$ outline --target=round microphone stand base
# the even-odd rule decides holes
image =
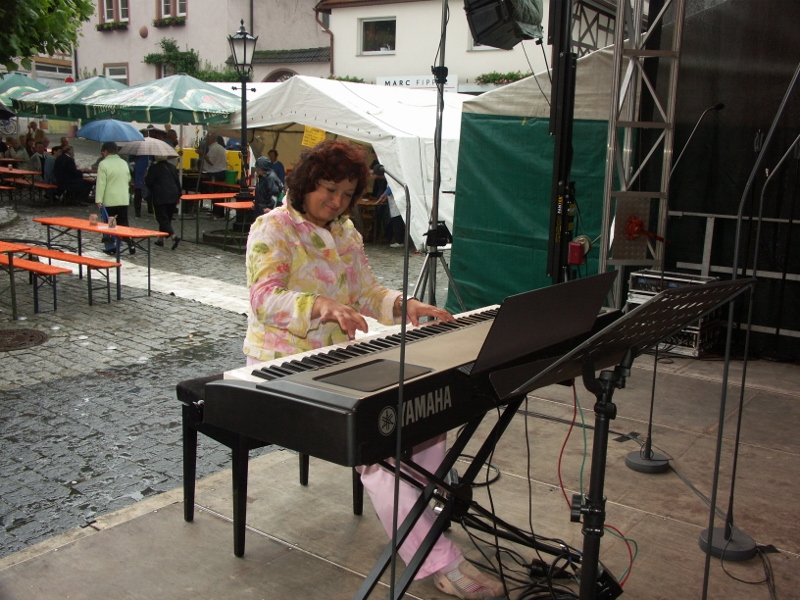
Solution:
[[[757,552],[756,544],[753,538],[743,532],[734,526],[731,526],[731,531],[729,540],[725,538],[725,527],[713,528],[712,545],[708,545],[708,529],[703,530],[700,536],[699,541],[700,548],[705,552],[716,558],[723,558],[727,561],[739,562],[748,560],[754,557]]]
[[[656,452],[651,452],[649,457],[643,456],[641,451],[634,451],[627,454],[625,462],[626,466],[632,470],[643,473],[654,474],[666,472],[670,467],[669,460],[666,456]]]

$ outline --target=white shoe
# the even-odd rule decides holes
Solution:
[[[392,243],[388,246],[391,248],[402,248],[403,246],[403,244],[397,243]]]
[[[436,587],[446,594],[465,600],[484,600],[492,598],[505,598],[506,596],[503,584],[493,577],[480,571],[468,561],[464,560],[458,566],[447,573],[438,572],[434,573],[434,582]]]

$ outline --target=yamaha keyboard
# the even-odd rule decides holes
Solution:
[[[397,425],[402,424],[402,445],[405,450],[502,406],[507,401],[498,396],[489,379],[489,374],[540,358],[556,358],[576,345],[576,336],[586,336],[616,318],[618,312],[600,309],[615,275],[608,273],[509,297],[499,306],[458,315],[455,323],[432,322],[406,331],[403,406],[397,414],[400,361],[400,334],[390,334],[271,361],[256,369],[251,367],[226,374],[226,379],[206,385],[202,422],[345,466],[372,464],[395,454]]]
[[[400,346],[400,333],[377,336],[345,345],[300,354],[240,370],[206,386],[203,414],[203,422],[346,466],[372,464],[394,454],[397,416]],[[494,407],[495,400],[491,392],[477,396],[475,391],[489,383],[485,377],[481,386],[457,368],[475,360],[497,311],[491,308],[460,315],[455,323],[432,322],[407,331],[404,401],[401,417],[403,446],[408,448],[458,426]],[[245,375],[241,371],[250,371],[249,381],[231,379]]]

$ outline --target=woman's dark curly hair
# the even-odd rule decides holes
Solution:
[[[305,195],[316,190],[320,180],[327,180],[337,183],[343,180],[357,180],[356,188],[347,212],[351,211],[367,186],[369,172],[366,162],[366,155],[362,148],[352,143],[333,140],[327,140],[312,148],[303,151],[298,162],[287,177],[286,183],[292,208],[305,215],[304,200]]]

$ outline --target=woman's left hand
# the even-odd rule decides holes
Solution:
[[[455,318],[448,311],[422,302],[414,298],[407,299],[407,314],[408,318],[414,326],[419,325],[420,318],[425,317],[432,317],[438,320],[448,322],[455,322]],[[396,312],[395,317],[401,317],[401,300],[400,298],[395,308]]]

